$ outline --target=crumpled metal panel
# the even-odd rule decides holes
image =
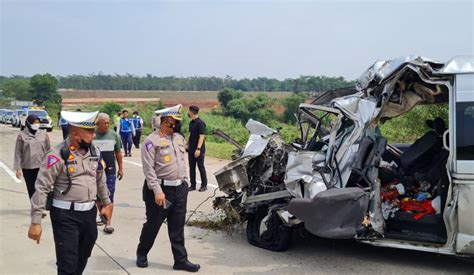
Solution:
[[[246,123],[246,127],[251,134],[248,141],[246,145],[242,157],[251,156],[260,156],[268,144],[271,136],[276,133],[276,130],[272,129],[264,124],[260,122],[251,119]]]
[[[356,230],[361,227],[369,202],[369,195],[362,189],[354,187],[348,188],[334,188],[318,193],[313,199],[299,198],[292,199],[288,205],[288,212],[302,220],[306,229],[313,234],[320,237],[329,238],[337,238],[341,239],[354,238],[356,235]]]
[[[277,131],[273,129],[262,123],[252,119],[249,119],[245,126],[250,132],[251,134],[260,135],[266,137],[270,136],[275,133],[277,133]]]
[[[299,152],[290,152],[288,155],[288,161],[286,169],[285,184],[288,191],[296,198],[312,198],[318,193],[327,189],[320,175],[313,172],[313,165],[323,164],[325,160],[325,154],[318,152],[301,151]]]
[[[248,141],[246,145],[242,156],[244,157],[249,156],[257,156],[261,155],[264,150],[268,144],[268,143],[270,139],[269,137],[262,137],[261,135],[251,134]]]
[[[440,68],[445,64],[421,56],[411,55],[401,57],[391,60],[378,60],[362,74],[359,78],[356,83],[356,87],[359,91],[366,90],[372,87],[379,85],[407,64],[412,64],[416,66],[427,68],[432,71],[431,67]]]
[[[247,171],[246,167],[251,157],[242,157],[228,164],[214,173],[220,190],[229,195],[245,186],[249,184]]]
[[[438,73],[443,74],[459,74],[470,73],[474,73],[474,56],[456,56],[446,63],[442,69],[438,71]]]

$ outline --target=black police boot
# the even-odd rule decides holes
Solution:
[[[146,256],[138,255],[137,254],[137,258],[136,263],[137,267],[144,268],[148,267],[148,263],[147,258]]]
[[[198,264],[194,264],[188,261],[184,261],[186,262],[179,263],[175,263],[173,267],[174,270],[182,270],[190,272],[195,272],[199,271],[200,267],[200,265]]]
[[[188,189],[188,191],[195,191],[196,190],[196,186],[191,185]]]
[[[207,190],[207,186],[201,186],[199,190],[199,192],[203,192]]]

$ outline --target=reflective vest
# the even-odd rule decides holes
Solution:
[[[123,117],[120,121],[120,132],[129,133],[127,132],[132,132],[132,127],[131,123],[129,119],[124,119]]]
[[[132,120],[135,130],[141,130],[142,128],[142,118],[139,116],[132,118]]]

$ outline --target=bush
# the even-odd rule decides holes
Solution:
[[[113,102],[106,102],[100,107],[99,111],[105,113],[107,113],[111,118],[115,117],[115,116],[118,112],[122,111],[123,107],[119,103]]]
[[[299,94],[294,94],[291,96],[287,98],[283,99],[283,105],[285,108],[285,110],[283,114],[283,121],[287,123],[296,123],[296,119],[295,114],[298,112],[300,104],[305,102],[307,95],[303,93],[297,93]]]
[[[61,105],[55,102],[46,101],[44,104],[45,110],[46,110],[53,121],[53,126],[56,126],[58,122],[59,117],[58,119],[57,113],[61,111]]]
[[[448,104],[440,104],[438,105],[419,105],[407,113],[399,117],[391,119],[382,124],[380,128],[384,136],[392,143],[411,143],[424,134],[429,130],[426,124],[426,120],[441,117],[448,126],[449,116]]]
[[[218,92],[218,94],[217,97],[222,109],[225,110],[226,110],[229,102],[235,99],[241,98],[243,97],[243,93],[241,91],[232,89],[230,88],[226,88]]]

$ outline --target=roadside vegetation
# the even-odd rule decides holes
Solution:
[[[295,117],[299,104],[309,100],[314,93],[308,93],[304,91],[324,91],[341,87],[346,87],[352,84],[342,78],[318,77],[301,77],[297,79],[275,80],[264,78],[235,80],[229,77],[223,79],[210,77],[200,78],[165,78],[153,77],[141,78],[133,76],[107,76],[102,75],[55,77],[49,74],[38,74],[29,78],[18,76],[6,77],[0,76],[0,88],[3,92],[2,105],[7,105],[9,100],[34,101],[37,105],[45,107],[56,125],[58,119],[57,114],[61,109],[61,97],[58,91],[59,87],[96,89],[100,88],[115,89],[123,89],[132,88],[127,86],[133,80],[135,89],[158,89],[165,90],[169,89],[178,90],[185,89],[220,90],[215,95],[219,104],[211,108],[203,108],[200,115],[207,125],[207,155],[224,159],[230,159],[235,147],[221,139],[212,135],[213,131],[219,129],[225,132],[244,146],[249,136],[245,123],[251,118],[266,124],[272,128],[277,130],[286,142],[293,142],[299,135]],[[439,116],[448,123],[448,105],[431,105],[429,106],[418,106],[404,116],[391,119],[380,125],[381,130],[391,143],[410,143],[424,134],[428,130],[425,121]],[[116,113],[126,109],[131,113],[137,110],[145,121],[144,137],[151,133],[151,121],[154,111],[165,107],[162,101],[157,102],[120,104],[115,102],[107,102],[101,105],[93,104],[69,106],[63,109],[71,110],[93,111],[97,110],[110,114],[112,127]],[[269,93],[255,92],[247,92],[255,90],[278,91],[283,89],[294,93],[279,97],[269,96]],[[182,134],[189,136],[188,130],[189,120],[184,109]]]

